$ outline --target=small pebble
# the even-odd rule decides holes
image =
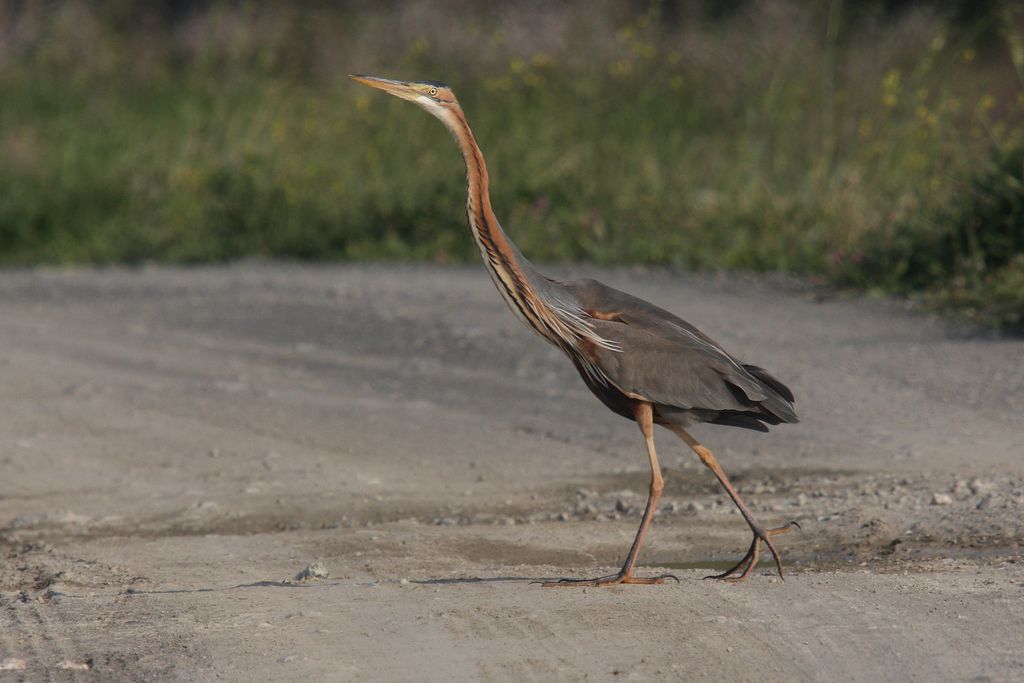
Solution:
[[[973,478],[969,485],[971,492],[976,495],[989,492],[993,488],[993,484],[982,480],[978,478]]]
[[[294,580],[301,582],[309,581],[319,579],[325,579],[329,577],[329,572],[325,565],[321,562],[314,562],[294,576]]]
[[[946,493],[941,493],[937,492],[932,495],[931,504],[934,505],[949,505],[953,503],[953,498],[950,494]]]
[[[65,660],[57,664],[57,668],[65,670],[76,671],[86,671],[91,670],[92,666],[91,660],[69,660]]]
[[[7,657],[0,660],[0,671],[18,671],[26,669],[27,665],[26,661],[23,659],[12,657]]]

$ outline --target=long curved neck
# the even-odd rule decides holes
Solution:
[[[497,289],[517,317],[544,337],[551,339],[549,326],[543,319],[535,284],[540,275],[519,251],[501,227],[492,210],[489,192],[489,176],[484,158],[461,108],[456,107],[445,111],[441,118],[456,139],[465,160],[468,186],[467,211],[470,227],[484,262]]]
[[[468,185],[467,210],[470,227],[492,280],[509,307],[518,318],[537,333],[575,358],[573,350],[583,341],[611,350],[619,350],[617,343],[601,338],[594,330],[590,318],[573,295],[563,286],[541,275],[523,256],[502,229],[492,210],[489,193],[489,176],[483,155],[459,105],[448,108],[435,107],[428,104],[426,108],[439,117],[456,139],[465,160]],[[599,382],[604,383],[601,374],[585,356],[579,360]]]

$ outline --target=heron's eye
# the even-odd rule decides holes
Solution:
[[[431,87],[428,92],[431,97],[435,96],[439,93],[436,87]]]

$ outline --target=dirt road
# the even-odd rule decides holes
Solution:
[[[675,571],[679,584],[580,590],[540,588],[531,579],[610,572],[628,549],[647,492],[646,456],[638,429],[600,406],[559,353],[528,332],[506,310],[481,268],[246,265],[225,268],[0,272],[0,680],[449,680],[1020,681],[1024,673],[1024,341],[979,339],[880,301],[819,301],[796,285],[624,271],[555,271],[555,275],[592,275],[667,307],[700,326],[739,357],[769,368],[795,389],[802,422],[762,434],[720,427],[697,428],[766,525],[797,519],[804,532],[779,539],[791,573],[783,584],[765,568],[739,587],[700,580],[710,570],[743,554],[749,534],[710,476],[668,431],[656,434],[668,487],[641,561],[644,572]],[[329,576],[292,577],[315,561]]]

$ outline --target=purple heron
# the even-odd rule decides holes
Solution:
[[[464,113],[450,87],[438,82],[406,82],[353,74],[355,81],[415,103],[442,121],[455,138],[466,164],[468,187],[467,211],[470,229],[492,281],[512,312],[527,326],[568,355],[588,388],[612,411],[637,423],[644,437],[651,470],[649,496],[638,531],[621,570],[615,575],[592,579],[567,579],[543,584],[547,586],[594,586],[661,583],[672,575],[645,578],[634,576],[635,563],[664,487],[653,436],[653,425],[661,425],[678,435],[712,471],[750,527],[754,537],[745,556],[732,568],[711,578],[738,581],[746,579],[757,565],[762,542],[767,546],[782,577],[782,562],[771,537],[791,531],[795,522],[771,530],[764,527],[754,517],[711,452],[685,429],[700,422],[768,431],[767,425],[797,422],[792,391],[762,368],[737,361],[710,337],[682,319],[650,303],[592,280],[560,282],[544,276],[524,257],[502,229],[491,208],[488,169]]]

